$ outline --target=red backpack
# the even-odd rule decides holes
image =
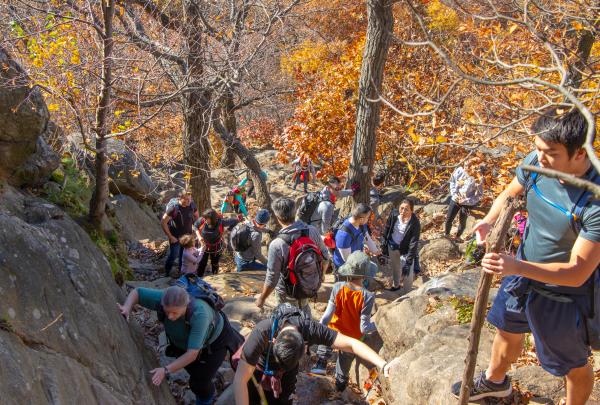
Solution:
[[[286,288],[286,292],[289,296],[297,299],[312,298],[316,296],[323,280],[323,274],[322,267],[323,255],[316,243],[310,238],[308,229],[304,229],[299,232],[291,234],[279,234],[278,238],[282,240],[290,247],[287,265],[283,272],[284,282]]]

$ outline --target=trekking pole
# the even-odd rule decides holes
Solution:
[[[465,368],[463,374],[459,401],[459,405],[464,405],[468,404],[473,383],[473,379],[476,363],[481,332],[485,316],[493,274],[482,271],[481,273],[470,326],[469,342],[469,346],[465,360]],[[494,227],[486,239],[487,248],[486,252],[498,253],[504,245],[504,242],[512,221],[513,214],[516,209],[515,199],[509,196]]]

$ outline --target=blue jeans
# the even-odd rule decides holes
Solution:
[[[169,276],[175,260],[178,256],[178,267],[179,271],[181,271],[183,251],[179,242],[174,243],[169,243],[169,253],[165,265],[165,272],[167,276]]]
[[[256,261],[256,259],[249,261],[242,258],[237,254],[234,255],[234,260],[236,264],[237,272],[240,272],[246,270],[266,270],[267,266],[261,263]]]

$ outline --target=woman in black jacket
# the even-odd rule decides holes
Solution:
[[[400,205],[399,210],[392,210],[386,222],[386,226],[383,235],[383,253],[389,255],[392,269],[393,285],[390,291],[398,291],[404,285],[406,291],[411,288],[413,275],[420,272],[418,253],[418,244],[420,236],[420,221],[414,213],[414,204],[412,200],[404,199]],[[410,269],[413,269],[412,275]]]

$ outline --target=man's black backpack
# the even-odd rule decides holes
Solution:
[[[321,192],[310,192],[303,198],[297,211],[296,217],[300,220],[308,224],[310,223],[311,218],[318,206],[321,201]]]
[[[235,226],[231,232],[231,243],[234,251],[238,252],[242,252],[247,250],[252,246],[252,242],[251,238],[252,232],[252,228],[246,223],[240,223]]]

